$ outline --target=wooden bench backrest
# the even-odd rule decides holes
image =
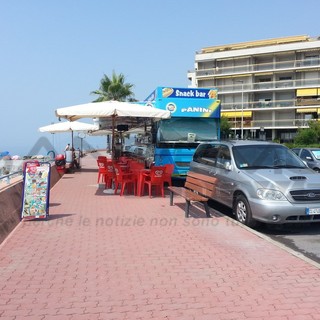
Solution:
[[[184,186],[186,188],[196,192],[206,197],[211,198],[215,193],[215,189],[216,179],[215,177],[207,176],[202,174],[191,172],[189,171],[187,175],[186,181]]]

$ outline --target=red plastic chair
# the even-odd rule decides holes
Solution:
[[[166,171],[164,177],[164,183],[168,183],[169,186],[172,186],[172,176],[174,169],[174,164],[166,164],[165,167],[166,167]]]
[[[131,171],[144,169],[144,163],[143,163],[136,161],[130,161],[129,164],[129,168]]]
[[[115,178],[115,175],[112,161],[99,160],[98,158],[97,162],[98,166],[98,179],[97,183],[99,184],[100,182],[105,183],[105,188],[111,188],[112,186],[112,184]]]
[[[166,166],[153,166],[150,170],[150,172],[145,174],[144,173],[143,190],[145,185],[148,185],[149,195],[150,199],[152,196],[152,187],[156,185],[157,189],[161,192],[162,197],[165,197],[164,192],[164,179],[166,170]],[[143,191],[142,189],[142,193],[144,193]]]
[[[136,161],[131,161],[129,164],[129,171],[132,172],[136,180],[137,185],[136,194],[137,196],[141,196],[141,191],[143,184],[144,178],[143,173],[145,172],[145,168],[144,163],[143,163]]]
[[[126,187],[129,187],[128,190],[126,191],[130,192],[131,189],[129,189],[131,187],[133,187],[134,193],[135,195],[136,191],[136,180],[135,175],[131,172],[126,171],[119,165],[114,163],[113,166],[114,166],[115,176],[115,189],[114,194],[117,194],[117,190],[121,184],[121,188],[120,195],[121,197],[124,193]]]
[[[125,164],[127,164],[129,160],[130,159],[124,156],[120,156],[119,158],[119,162]]]
[[[114,182],[116,177],[113,162],[110,160],[106,162],[106,166],[105,183],[105,187],[108,188],[112,188],[112,186]]]
[[[107,167],[107,162],[105,160],[101,160],[97,159],[98,169],[98,178],[97,183],[99,184],[100,181],[106,183]]]

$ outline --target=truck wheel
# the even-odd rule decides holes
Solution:
[[[236,216],[237,221],[249,227],[254,227],[257,225],[256,221],[252,218],[251,209],[248,201],[244,195],[238,195],[235,200],[234,207],[234,212]]]

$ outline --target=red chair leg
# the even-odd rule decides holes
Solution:
[[[110,176],[108,179],[107,177],[107,188],[112,188],[112,184],[113,180]]]
[[[151,199],[152,195],[152,187],[150,182],[149,187],[149,196]]]
[[[122,182],[120,194],[120,196],[123,196],[126,184],[126,182]]]
[[[117,194],[117,192],[119,184],[116,180],[115,185],[114,195],[115,194]]]

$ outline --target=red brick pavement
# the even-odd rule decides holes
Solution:
[[[179,320],[234,319],[303,320],[320,319],[320,273],[317,267],[295,256],[212,211],[213,219],[207,219],[201,209],[193,208],[193,217],[185,220],[183,208],[184,202],[177,197],[175,206],[169,207],[169,198],[124,196],[103,193],[103,188],[97,185],[97,173],[94,154],[83,158],[81,172],[65,175],[50,192],[50,219],[46,221],[23,221],[0,247],[0,320],[14,319],[51,320],[78,319],[175,319]]]

